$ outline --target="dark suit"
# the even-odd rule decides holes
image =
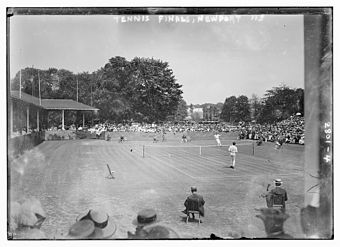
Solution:
[[[268,207],[272,207],[274,202],[274,197],[281,197],[282,199],[281,204],[284,210],[285,208],[285,203],[288,199],[287,193],[286,190],[280,187],[276,187],[270,191],[267,197],[267,203]]]
[[[205,202],[202,196],[195,193],[191,194],[193,195],[188,196],[184,204],[186,208],[184,212],[186,213],[188,209],[189,210],[194,210],[199,211],[201,216],[204,216],[204,206]]]

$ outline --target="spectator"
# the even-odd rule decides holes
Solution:
[[[9,237],[13,238],[22,239],[31,239],[46,238],[45,233],[39,230],[42,224],[46,218],[46,215],[39,200],[33,198],[27,198],[22,201],[22,203],[16,202],[15,201],[10,203],[9,233]]]
[[[285,211],[285,203],[288,199],[287,193],[286,190],[281,187],[282,183],[282,180],[280,179],[275,179],[274,184],[275,182],[275,188],[271,190],[266,198],[267,198],[267,205],[270,207],[278,207],[283,211]]]
[[[188,210],[192,210],[189,206],[193,203],[197,203],[197,209],[194,209],[199,211],[200,215],[204,217],[204,212],[205,214],[204,207],[205,202],[202,195],[197,194],[197,188],[194,186],[192,186],[191,189],[192,195],[188,196],[184,203],[185,208],[186,207],[184,211],[181,211],[187,215],[188,214]],[[192,218],[195,219],[195,215],[193,213]]]
[[[258,124],[250,123],[246,125],[239,126],[239,139],[252,139],[257,140],[262,137],[265,141],[274,141],[281,137],[285,143],[298,144],[304,145],[303,141],[300,142],[301,138],[303,138],[304,128],[304,118],[300,116],[292,116],[285,120],[278,122],[274,124]]]
[[[259,214],[255,216],[259,218],[263,221],[265,228],[265,229],[267,236],[265,237],[272,239],[290,239],[294,238],[290,235],[285,233],[283,227],[284,222],[290,217],[286,214],[280,210],[273,208],[261,208],[260,210],[259,208],[260,214]]]
[[[39,229],[46,218],[46,215],[39,200],[35,198],[28,198],[23,200],[21,204],[17,202],[11,202],[11,206],[10,225],[11,225],[13,230],[14,230],[26,227],[31,228],[35,228]]]
[[[137,217],[134,221],[133,219],[133,223],[136,227],[136,230],[134,234],[128,231],[128,239],[170,239],[172,238],[176,239],[180,238],[176,231],[168,227],[159,224],[159,221],[157,217],[156,211],[152,209],[144,209],[138,213]]]
[[[110,239],[115,233],[117,228],[115,223],[111,217],[105,212],[101,210],[91,209],[85,214],[80,215],[78,216],[76,221],[78,222],[79,221],[88,220],[92,221],[94,225],[94,229],[93,233],[88,237],[91,239]],[[73,225],[76,229],[80,228],[81,229],[86,228],[84,229],[89,229],[90,227],[88,223],[83,223],[85,224]]]
[[[157,215],[156,211],[152,209],[145,209],[138,212],[137,218],[133,220],[133,225],[137,226],[134,234],[128,231],[128,238],[131,239],[146,239],[148,235],[148,232],[143,228],[149,226],[158,222]]]

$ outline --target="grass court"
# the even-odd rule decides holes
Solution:
[[[45,141],[9,164],[9,199],[16,200],[23,196],[35,196],[40,200],[47,214],[47,218],[41,228],[50,239],[68,231],[68,227],[72,225],[79,214],[91,208],[103,208],[115,220],[118,227],[115,238],[127,238],[127,231],[135,231],[132,222],[139,210],[150,207],[155,209],[162,223],[173,228],[183,238],[207,238],[211,233],[225,238],[234,233],[250,238],[265,237],[264,225],[261,220],[255,217],[256,212],[253,208],[265,207],[265,199],[258,196],[266,190],[266,185],[278,177],[282,178],[288,193],[287,212],[290,216],[284,225],[286,233],[298,238],[302,237],[299,214],[304,202],[304,146],[294,145],[284,145],[282,150],[274,150],[274,143],[267,143],[255,148],[255,156],[246,149],[253,147],[246,141],[236,141],[240,151],[236,158],[236,170],[230,169],[230,157],[223,147],[219,150],[215,148],[211,151],[199,154],[199,146],[217,145],[213,139],[197,140],[186,143],[171,140],[164,142],[152,143],[152,139],[136,141],[129,140],[121,144],[115,138],[110,141],[92,140]],[[185,215],[181,212],[184,208],[184,200],[189,195],[191,185],[197,186],[198,192],[205,198],[205,216],[201,225],[196,222],[185,223]],[[108,179],[107,163],[115,173],[115,179]],[[232,140],[222,139],[222,145],[230,145]],[[143,144],[145,150],[143,155]]]

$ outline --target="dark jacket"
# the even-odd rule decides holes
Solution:
[[[276,187],[270,191],[267,197],[267,203],[268,207],[272,207],[274,204],[278,204],[282,205],[283,208],[285,208],[285,201],[289,200],[288,199],[287,193],[286,190],[280,187]]]
[[[201,216],[204,216],[204,206],[205,202],[202,196],[195,193],[191,194],[193,195],[188,196],[184,204],[186,208],[185,212],[187,212],[187,210],[194,210],[199,211]]]

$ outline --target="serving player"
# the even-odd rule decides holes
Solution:
[[[217,132],[215,132],[214,136],[218,146],[221,146],[220,136],[222,136]]]

